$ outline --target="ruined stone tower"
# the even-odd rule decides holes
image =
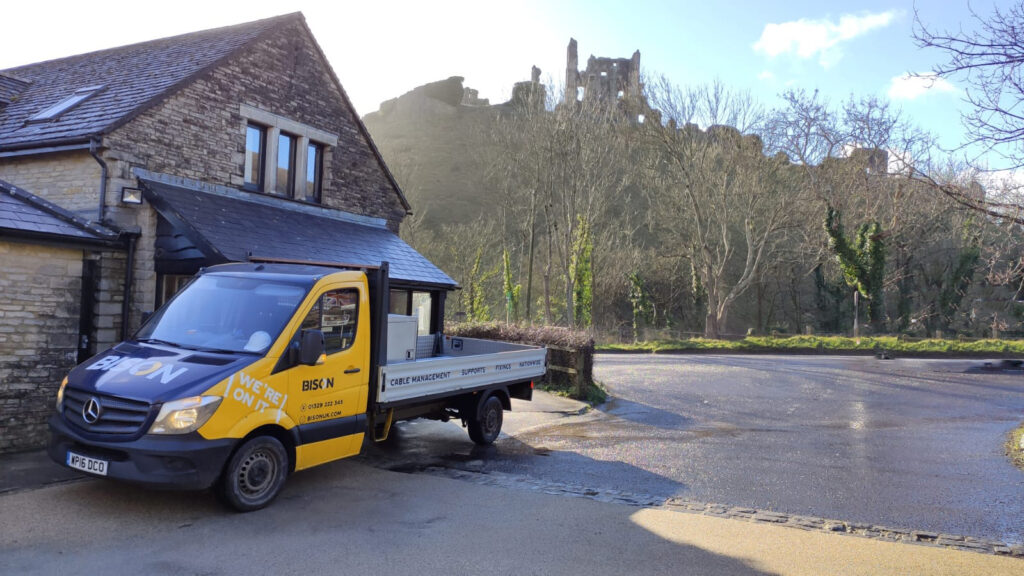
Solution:
[[[581,72],[578,67],[577,41],[571,37],[567,50],[565,102],[580,101],[595,101],[606,102],[624,99],[638,101],[642,95],[639,76],[640,66],[640,50],[634,52],[631,58],[612,58],[589,56],[586,69]]]

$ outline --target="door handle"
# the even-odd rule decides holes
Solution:
[[[361,368],[355,367],[357,368],[350,368],[345,370],[343,374],[352,374],[360,372]]]

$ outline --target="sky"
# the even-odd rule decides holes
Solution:
[[[115,0],[93,3],[58,1],[38,5],[33,2],[4,3],[0,69],[292,12],[301,11],[361,116],[376,110],[381,102],[429,82],[457,75],[494,104],[509,99],[513,83],[529,79],[533,64],[542,69],[542,81],[564,83],[566,48],[570,38],[577,38],[581,68],[589,55],[627,58],[639,49],[644,73],[663,74],[682,87],[719,80],[733,89],[748,90],[767,107],[780,105],[779,94],[788,89],[817,90],[836,105],[852,95],[890,98],[915,124],[938,135],[943,146],[951,149],[963,141],[959,118],[964,86],[941,80],[928,87],[917,80],[906,80],[907,72],[925,73],[944,59],[941,51],[916,48],[912,36],[915,9],[928,26],[947,30],[973,25],[967,3],[946,0],[748,1],[589,0],[467,1],[316,0],[223,2],[186,0],[156,3]],[[973,7],[979,14],[990,14],[993,5],[1006,6],[1008,0],[974,0]]]

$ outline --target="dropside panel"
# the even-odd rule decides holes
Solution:
[[[378,403],[385,404],[456,393],[495,384],[530,381],[543,376],[546,371],[546,348],[465,338],[445,337],[444,355],[421,360],[391,364],[381,367],[377,393]]]

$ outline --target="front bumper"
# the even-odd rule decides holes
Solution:
[[[86,438],[71,427],[57,414],[49,419],[50,437],[48,452],[52,460],[66,468],[68,451],[109,462],[106,477],[161,488],[192,490],[201,490],[212,486],[217,480],[238,439],[209,440],[196,433],[181,435],[145,435],[133,441],[98,441]]]

